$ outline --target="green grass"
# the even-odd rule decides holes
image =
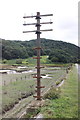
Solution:
[[[22,80],[14,82],[12,82],[12,83],[2,87],[2,91],[3,93],[2,97],[3,103],[3,108],[4,110],[7,105],[8,107],[16,102],[20,101],[19,100],[19,98],[23,98],[21,97],[27,95],[30,93],[34,93],[35,92],[34,88],[35,82],[32,80],[26,80],[28,81],[24,80],[20,81]],[[30,86],[31,86],[33,85],[33,86],[31,89]]]
[[[7,60],[6,63],[7,64],[11,65],[16,64],[16,59],[11,59],[13,60]]]
[[[15,103],[17,100],[17,102],[19,101],[18,98],[21,98],[21,92],[23,93],[27,93],[27,94],[31,92],[34,92],[35,90],[36,83],[36,79],[34,78],[33,78],[32,74],[34,73],[35,75],[35,72],[33,72],[31,73],[15,74],[5,74],[1,75],[4,77],[2,77],[3,85],[2,89],[3,95],[2,97],[3,101],[3,109],[5,109],[5,106],[10,106],[10,105]],[[50,86],[51,88],[51,85],[55,83],[55,81],[61,77],[63,74],[64,76],[66,72],[65,69],[53,69],[53,67],[48,67],[50,68],[45,68],[41,70],[41,73],[44,74],[48,74],[50,78],[42,78],[41,81],[41,85],[45,86],[44,90],[43,88],[42,91],[45,92]],[[34,70],[34,67],[29,67],[30,69]],[[33,85],[33,87],[32,88],[29,86]],[[4,86],[4,82],[5,80],[5,84]]]
[[[31,109],[31,110],[27,112],[27,114],[22,117],[24,118],[34,118],[40,111],[40,109],[38,108],[35,108]]]
[[[32,57],[25,59],[21,59],[22,61],[22,65],[36,65],[36,59],[33,59],[33,57]],[[16,64],[16,60],[19,60],[17,59],[13,59],[11,60],[7,60],[6,64],[12,65]],[[40,56],[42,57],[41,62],[43,64],[45,64],[47,61],[47,56]],[[34,57],[35,57],[35,56],[34,55]]]
[[[36,65],[36,61],[37,61],[36,59],[33,59],[33,57],[27,58],[27,59],[21,59],[22,60],[22,64],[16,64],[16,60],[18,60],[18,59],[6,60],[6,63],[4,65],[27,65],[27,66],[35,66]],[[46,66],[53,66],[53,67],[66,67],[69,66],[69,64],[63,64],[63,63],[50,63],[48,59],[47,56],[41,56],[42,59],[40,61],[42,65],[46,65]],[[35,56],[34,56],[35,57]]]
[[[78,118],[78,80],[77,71],[75,67],[74,66],[71,72],[69,72],[69,73],[66,80],[65,80],[64,84],[61,89],[61,94],[60,98],[51,100],[49,100],[46,102],[46,106],[42,108],[41,112],[44,114],[44,118]]]

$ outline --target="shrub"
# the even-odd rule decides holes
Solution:
[[[40,112],[40,108],[29,108],[26,112],[28,113],[24,115],[23,118],[34,118],[34,116],[35,116]]]
[[[1,62],[4,64],[8,63],[7,62],[7,60],[5,59]]]
[[[64,80],[62,79],[58,81],[56,81],[56,85],[58,85]]]
[[[1,61],[3,62],[1,63],[6,64],[7,62],[7,60],[5,59]]]
[[[54,87],[50,89],[48,93],[45,94],[43,98],[46,99],[55,99],[60,97],[61,90],[59,89],[61,88],[54,88]]]
[[[60,83],[60,81],[56,81],[56,85],[59,85]]]
[[[16,62],[16,64],[22,64],[22,60],[21,59],[17,59]]]

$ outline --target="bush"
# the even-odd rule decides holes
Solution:
[[[19,60],[16,60],[16,64],[22,64],[22,60],[21,59],[17,59]]]
[[[61,90],[59,89],[61,88],[51,88],[48,93],[47,92],[44,96],[44,99],[55,99],[60,97]]]
[[[62,79],[57,81],[56,80],[56,85],[58,85],[64,80]]]
[[[27,109],[26,113],[28,113],[24,115],[23,118],[34,118],[34,116],[35,116],[40,112],[40,108],[31,108]]]
[[[7,60],[5,59],[1,62],[4,64],[8,63],[7,62]]]
[[[59,85],[61,81],[56,81],[56,85]]]

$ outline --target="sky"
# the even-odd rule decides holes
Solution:
[[[46,38],[55,40],[59,40],[71,43],[78,45],[78,4],[79,0],[0,0],[0,38],[8,40],[27,40],[36,39],[36,34],[34,33],[23,33],[23,31],[36,30],[36,27],[34,26],[23,26],[23,24],[24,22],[29,23],[36,23],[36,19],[35,18],[31,18],[23,19],[24,14],[25,15],[27,16],[36,15],[36,12],[40,12],[40,14],[53,14],[53,16],[47,17],[42,17],[41,22],[48,22],[52,21],[54,23],[51,25],[43,25],[42,24],[41,29],[53,29],[53,31],[48,32],[44,32],[41,34],[41,38]]]

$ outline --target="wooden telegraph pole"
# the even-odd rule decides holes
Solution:
[[[37,71],[37,75],[33,77],[36,78],[37,78],[37,87],[36,85],[37,91],[37,96],[33,96],[36,98],[38,99],[36,100],[41,100],[42,96],[41,95],[41,88],[44,88],[46,86],[41,86],[41,80],[40,82],[41,77],[40,73],[40,69],[44,67],[41,67],[40,64],[40,58],[41,60],[40,53],[41,48],[40,43],[40,36],[41,32],[50,31],[52,31],[52,29],[40,30],[41,24],[51,24],[54,22],[44,22],[40,23],[40,21],[41,17],[52,16],[54,15],[52,14],[40,15],[40,11],[39,13],[38,11],[36,16],[26,16],[22,17],[25,19],[26,18],[31,18],[35,17],[37,21],[37,23],[31,23],[25,24],[27,23],[23,24],[24,26],[29,25],[35,25],[37,28],[37,30],[29,31],[23,31],[23,33],[35,32],[37,35],[37,41],[36,39],[37,47],[35,48],[37,51],[37,57],[34,57],[34,59],[37,59],[37,68],[36,66]]]

